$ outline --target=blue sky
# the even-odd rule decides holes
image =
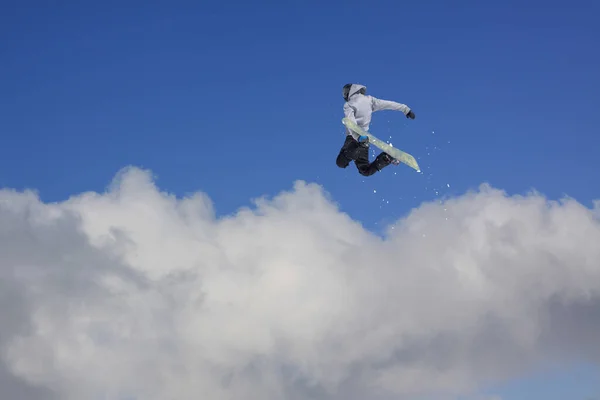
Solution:
[[[235,1],[231,2],[144,3],[140,2],[65,3],[52,7],[46,3],[10,4],[0,14],[0,75],[0,133],[0,187],[35,188],[45,201],[58,201],[85,190],[102,191],[118,171],[129,164],[153,170],[162,189],[181,195],[201,189],[214,200],[218,214],[229,214],[258,196],[278,194],[299,179],[322,184],[344,211],[374,230],[428,200],[462,193],[485,182],[514,194],[535,189],[555,199],[567,194],[587,205],[600,196],[598,181],[600,138],[597,110],[600,106],[599,2],[581,1],[480,2],[317,1],[296,3]],[[417,119],[410,122],[402,114],[387,111],[376,114],[370,131],[420,159],[423,175],[404,166],[392,167],[369,178],[361,177],[352,165],[344,171],[336,167],[335,158],[343,141],[341,86],[350,81],[364,84],[373,96],[405,103],[414,109]],[[543,393],[564,378],[570,387],[563,395],[575,399],[600,394],[600,388],[589,375],[577,373],[579,380],[565,372],[551,382],[537,379],[495,388],[493,392],[511,400],[530,398],[530,390]]]

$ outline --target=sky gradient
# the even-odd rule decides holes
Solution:
[[[181,197],[200,190],[212,199],[217,217],[232,215],[261,196],[270,197],[291,189],[297,179],[322,186],[341,211],[369,230],[383,235],[388,225],[426,202],[451,198],[488,184],[511,195],[536,191],[554,200],[568,195],[590,209],[600,196],[599,170],[600,128],[596,114],[600,104],[600,28],[597,23],[600,4],[590,1],[483,2],[479,1],[443,2],[356,1],[300,2],[203,2],[153,3],[113,1],[100,3],[62,3],[59,7],[37,2],[3,5],[0,14],[0,109],[0,188],[37,191],[43,203],[62,202],[85,191],[103,192],[122,168],[132,166],[150,170],[160,189]],[[373,96],[405,103],[417,113],[414,121],[390,110],[374,114],[370,132],[415,156],[423,168],[420,174],[403,165],[390,167],[370,178],[361,177],[352,164],[345,171],[336,167],[335,159],[344,139],[342,85],[351,82],[364,84]],[[539,399],[600,399],[597,367],[586,365],[545,378],[512,380],[482,390],[505,400]]]

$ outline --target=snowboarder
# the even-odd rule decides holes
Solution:
[[[366,86],[349,83],[343,86],[343,97],[346,102],[343,107],[345,117],[354,122],[364,130],[368,132],[373,112],[383,110],[393,110],[403,112],[407,118],[415,119],[415,114],[407,105],[391,101],[379,99],[366,94]],[[383,151],[377,156],[373,162],[369,162],[369,158],[368,149],[369,145],[367,136],[361,136],[347,128],[345,141],[337,157],[336,162],[337,166],[341,168],[345,168],[349,165],[351,161],[354,161],[360,174],[366,176],[370,176],[381,170],[392,163],[396,166],[399,162]]]

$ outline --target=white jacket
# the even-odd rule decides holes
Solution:
[[[369,95],[364,95],[358,92],[362,89],[366,89],[366,87],[358,84],[353,84],[350,89],[348,97],[348,101],[343,106],[345,117],[354,122],[364,130],[368,132],[373,112],[383,110],[390,110],[401,111],[406,115],[411,111],[407,105],[391,101],[379,99]],[[359,135],[346,128],[346,133],[357,139]]]

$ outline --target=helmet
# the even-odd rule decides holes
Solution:
[[[357,93],[366,94],[366,87],[362,85],[358,84],[348,83],[347,84],[343,86],[342,94],[345,101],[348,101],[351,96]]]

